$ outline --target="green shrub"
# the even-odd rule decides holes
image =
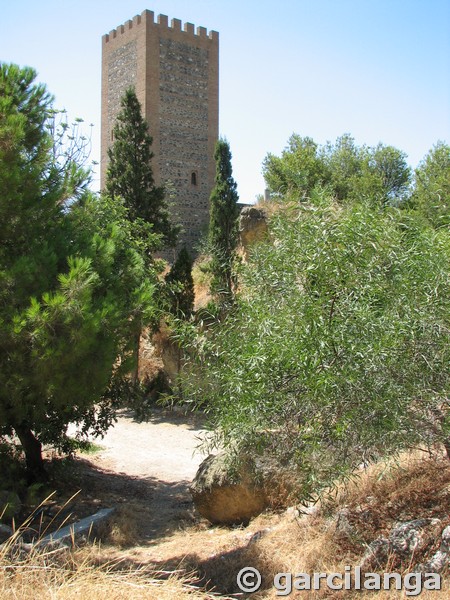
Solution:
[[[214,327],[196,343],[202,370],[191,389],[191,398],[209,408],[217,429],[215,444],[269,453],[299,469],[306,491],[326,483],[359,464],[403,448],[448,441],[450,430],[448,415],[450,289],[449,284],[450,247],[448,233],[427,227],[413,214],[393,208],[384,209],[360,203],[338,207],[325,193],[315,190],[312,203],[292,205],[276,213],[271,222],[271,242],[256,246],[247,265],[242,268],[239,301],[224,321]]]

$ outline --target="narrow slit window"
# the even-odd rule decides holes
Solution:
[[[191,185],[196,186],[198,183],[198,179],[196,170],[191,173]]]

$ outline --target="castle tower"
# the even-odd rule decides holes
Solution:
[[[152,163],[156,183],[169,185],[175,197],[169,200],[173,219],[182,225],[181,241],[191,250],[206,229],[209,219],[209,198],[214,182],[215,172],[214,149],[218,134],[218,57],[219,35],[216,31],[207,32],[205,28],[186,23],[183,28],[180,20],[172,19],[169,27],[167,15],[159,15],[156,23],[152,11],[147,10],[102,37],[102,110],[101,133],[101,187],[104,188],[107,165],[107,150],[112,140],[112,131],[116,117],[120,109],[120,101],[127,87],[134,86],[152,136],[154,157]]]

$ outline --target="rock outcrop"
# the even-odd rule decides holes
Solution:
[[[363,557],[360,567],[364,571],[368,571],[375,568],[382,568],[386,566],[389,560],[394,560],[404,561],[411,560],[413,556],[424,552],[427,548],[431,546],[442,528],[440,519],[426,518],[422,518],[397,524],[390,533],[388,538],[381,537],[373,541],[369,546],[367,551]],[[444,534],[442,546],[446,548],[445,543]]]
[[[239,223],[239,238],[244,258],[248,257],[248,252],[251,245],[257,242],[263,241],[267,237],[268,231],[267,218],[265,213],[262,209],[252,206],[247,206],[241,212]]]
[[[429,561],[424,564],[419,565],[418,571],[423,572],[427,572],[440,573],[450,566],[450,526],[448,526],[442,531],[440,547],[437,552],[433,555]]]

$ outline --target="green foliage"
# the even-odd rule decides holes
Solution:
[[[282,156],[278,157],[272,154],[268,154],[263,163],[263,172],[267,185],[276,196],[298,194],[302,197],[309,196],[314,188],[319,184],[325,184],[329,178],[329,173],[318,146],[311,137],[303,137],[293,134],[290,138],[287,146],[283,151]]]
[[[104,450],[104,446],[100,445],[101,444],[96,444],[90,441],[83,441],[79,442],[75,440],[76,445],[80,450],[83,454],[93,455],[98,453]]]
[[[15,432],[23,445],[29,468],[37,473],[42,470],[41,443],[50,443],[61,449],[68,448],[66,434],[68,423],[79,425],[80,435],[90,432],[101,435],[113,420],[116,401],[114,386],[129,369],[133,334],[154,317],[157,274],[146,259],[156,238],[147,224],[138,222],[133,226],[126,217],[126,207],[105,197],[97,199],[85,191],[82,168],[67,155],[62,169],[61,153],[55,149],[50,133],[54,116],[50,98],[44,87],[34,83],[35,74],[33,69],[1,64],[0,75],[0,307],[0,435]]]
[[[192,274],[194,282],[194,286],[196,286],[199,288],[210,289],[211,285],[210,258],[208,255],[200,255],[194,262],[192,270]]]
[[[406,154],[403,152],[391,146],[385,146],[380,143],[376,147],[369,149],[368,156],[363,168],[363,175],[371,181],[368,187],[365,191],[367,199],[374,199],[381,204],[388,204],[397,205],[407,198],[409,191],[411,173],[406,161]]]
[[[308,200],[316,187],[327,187],[339,202],[364,199],[375,204],[399,204],[407,197],[410,183],[410,170],[406,162],[406,154],[392,147],[379,144],[375,147],[358,147],[352,137],[346,134],[337,139],[334,145],[329,142],[321,148],[309,137],[303,138],[293,133],[280,158],[269,153],[263,164],[263,173],[267,184],[275,197],[294,198]]]
[[[0,436],[0,472],[1,488],[13,491],[19,494],[23,492],[26,487],[26,478],[25,465],[20,461],[21,457],[16,448],[12,447],[9,440]],[[1,504],[1,492],[0,490],[0,506]],[[0,515],[3,508],[2,506],[0,509]]]
[[[216,170],[215,185],[211,193],[210,202],[209,245],[212,257],[211,270],[214,277],[213,286],[213,291],[224,297],[230,298],[233,289],[232,270],[238,239],[238,223],[239,209],[237,205],[238,201],[237,186],[232,175],[231,154],[229,143],[221,138],[216,144],[215,152]]]
[[[438,142],[430,151],[415,171],[415,189],[411,201],[412,206],[419,212],[436,228],[443,227],[448,227],[450,223],[450,146],[442,142]]]
[[[167,275],[165,279],[169,286],[168,290],[170,309],[173,315],[179,318],[189,319],[193,311],[195,298],[194,283],[192,273],[193,260],[186,248],[184,246],[180,251],[175,262]]]
[[[60,177],[71,182],[69,188],[78,197],[87,190],[91,180],[91,170],[88,163],[91,147],[91,135],[85,135],[83,128],[84,121],[79,117],[70,122],[66,110],[52,110],[50,116],[46,122],[45,126],[53,141],[52,146],[53,161]],[[64,202],[70,206],[71,197]],[[92,165],[97,164],[93,160]],[[92,123],[90,127],[92,133]]]
[[[153,232],[161,235],[161,247],[175,245],[179,228],[171,224],[165,196],[164,188],[155,184],[151,162],[154,155],[151,150],[152,138],[148,130],[148,124],[142,115],[141,108],[134,89],[130,88],[125,93],[121,101],[121,110],[117,117],[113,132],[114,141],[108,150],[109,163],[107,172],[106,191],[114,199],[122,198],[128,210],[129,219],[133,221],[139,218],[153,226]]]
[[[364,151],[356,145],[354,140],[349,134],[345,134],[339,137],[334,145],[328,142],[323,151],[323,160],[326,164],[327,168],[328,180],[335,195],[339,201],[343,201],[351,195],[356,183],[361,176],[364,160]],[[322,185],[327,182],[321,181]]]
[[[406,447],[449,440],[450,428],[448,405],[450,345],[449,236],[427,227],[412,213],[393,208],[383,210],[363,201],[340,207],[323,192],[313,192],[311,204],[289,205],[275,214],[270,229],[273,243],[259,244],[242,270],[239,297],[224,322],[197,337],[185,330],[186,340],[199,354],[201,373],[197,373],[190,391],[185,383],[185,395],[208,408],[218,429],[215,443],[239,450],[272,453],[283,463],[298,467],[306,492],[317,488],[359,464]]]

